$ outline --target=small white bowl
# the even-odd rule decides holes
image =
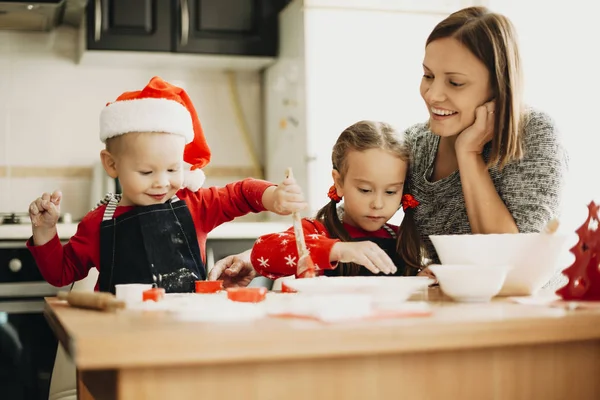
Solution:
[[[436,276],[443,292],[456,301],[463,302],[487,302],[499,293],[506,279],[510,267],[506,266],[464,265],[432,265],[429,267]]]
[[[124,301],[127,303],[134,303],[143,301],[143,292],[152,288],[152,284],[118,284],[114,286],[116,290],[115,294],[117,299]]]
[[[523,296],[535,294],[558,273],[568,266],[574,259],[568,248],[577,242],[577,235],[569,233],[557,233],[552,234],[538,233],[497,234],[429,235],[442,265],[464,265],[489,266],[496,265],[503,266],[507,265],[511,267],[499,296]]]

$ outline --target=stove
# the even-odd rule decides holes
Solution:
[[[11,225],[32,224],[28,213],[19,213],[15,212],[1,213],[0,211],[0,225]],[[59,224],[72,222],[72,216],[68,213],[63,213],[59,218],[58,222]]]
[[[4,225],[7,224],[13,224],[30,223],[30,221],[28,213],[16,213],[12,212],[14,213],[0,213],[0,223]]]

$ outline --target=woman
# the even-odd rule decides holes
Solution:
[[[412,170],[413,194],[421,204],[415,211],[415,221],[424,237],[428,252],[434,260],[438,261],[428,236],[434,234],[539,232],[550,219],[558,215],[567,166],[567,157],[552,119],[542,112],[522,106],[522,73],[514,28],[507,18],[481,7],[471,7],[456,12],[437,25],[427,39],[421,87],[421,94],[430,113],[429,122],[416,125],[405,131],[414,156]]]
[[[430,115],[429,121],[410,127],[405,133],[413,154],[411,169],[412,193],[421,204],[415,210],[415,221],[423,237],[427,252],[434,262],[440,262],[428,236],[434,234],[539,232],[549,220],[558,215],[567,169],[567,157],[552,118],[541,112],[522,105],[522,72],[514,28],[508,19],[483,7],[470,7],[454,13],[438,24],[427,39],[423,64],[424,72],[420,90]],[[218,262],[210,276],[215,279],[224,271],[228,280],[253,275],[247,261],[248,252]]]

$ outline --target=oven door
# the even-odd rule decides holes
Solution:
[[[1,398],[15,400],[48,399],[50,383],[58,342],[41,312],[23,313],[9,313],[0,311],[0,386]]]
[[[41,312],[43,309],[43,298],[47,296],[55,296],[59,290],[67,289],[70,287],[58,288],[53,286],[44,281],[31,254],[25,245],[24,241],[11,241],[0,241],[0,311],[21,312]]]
[[[57,347],[57,342],[43,315],[45,296],[55,296],[58,291],[63,289],[67,290],[71,287],[57,288],[52,286],[44,281],[29,250],[25,246],[24,241],[0,241],[0,397],[8,399],[48,399],[49,385]]]

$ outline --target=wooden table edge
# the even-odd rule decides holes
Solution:
[[[429,352],[512,346],[593,340],[600,340],[600,319],[599,315],[573,314],[566,319],[541,317],[506,321],[487,321],[485,326],[479,322],[464,323],[455,329],[449,325],[446,330],[446,336],[440,341],[433,330],[420,337],[411,336],[410,332],[402,332],[404,337],[398,337],[398,327],[379,326],[359,332],[349,331],[349,335],[367,335],[381,340],[377,343],[363,343],[357,338],[348,339],[353,345],[349,351],[348,345],[320,346],[311,346],[307,341],[318,339],[320,335],[325,336],[330,332],[324,331],[312,332],[307,340],[299,334],[298,346],[262,346],[260,351],[242,342],[232,345],[237,346],[234,350],[225,346],[215,346],[204,349],[206,353],[191,352],[175,360],[160,356],[143,354],[143,349],[149,345],[149,341],[142,338],[132,343],[139,343],[139,349],[132,349],[132,360],[125,362],[115,362],[108,355],[110,348],[108,348],[104,357],[88,357],[89,352],[102,343],[101,337],[81,338],[77,341],[69,335],[51,305],[61,302],[55,298],[46,298],[44,314],[56,336],[80,370],[93,370],[123,368],[137,368],[147,366],[151,360],[154,366],[218,364],[280,360],[357,356],[372,354],[389,354]],[[190,333],[179,335],[178,340],[191,340],[195,337]],[[464,330],[470,330],[470,340],[465,339]],[[537,325],[537,330],[528,329],[529,325]],[[120,338],[133,339],[125,333]],[[408,339],[404,343],[399,339]]]

